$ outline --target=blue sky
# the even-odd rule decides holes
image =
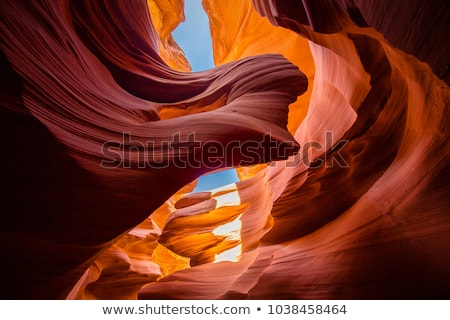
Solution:
[[[183,50],[187,58],[191,65],[192,71],[200,71],[209,69],[214,67],[212,48],[208,18],[201,4],[201,0],[185,0],[185,22],[181,23],[172,34],[178,44]],[[214,173],[200,177],[194,192],[199,192],[215,188],[235,182],[239,181],[235,169],[231,169]]]
[[[221,171],[202,176],[198,180],[197,186],[195,187],[194,192],[199,192],[208,190],[212,189],[239,181],[237,174],[235,169],[229,169],[227,170]]]
[[[185,0],[185,22],[180,23],[178,27],[174,30],[172,34],[178,44],[183,50],[191,65],[192,71],[200,71],[209,69],[214,67],[212,48],[208,18],[201,4],[201,0]]]

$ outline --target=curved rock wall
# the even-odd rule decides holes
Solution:
[[[431,47],[424,56],[413,48],[426,37],[426,29],[403,43],[394,41],[405,29],[390,33],[398,15],[386,14],[400,4],[394,0],[392,9],[381,10],[355,1],[202,1],[210,19],[216,68],[193,74],[169,33],[183,19],[182,2],[152,1],[99,1],[61,2],[3,1],[0,5],[2,65],[1,107],[3,156],[0,164],[2,179],[2,256],[3,296],[9,298],[148,299],[204,299],[237,298],[259,299],[444,298],[449,296],[450,205],[448,199],[448,86],[435,75],[446,76]],[[198,151],[213,140],[222,145],[257,141],[252,160],[237,168],[240,181],[220,189],[192,194],[196,177],[211,170],[242,164],[248,158],[241,152],[216,157],[221,165],[207,165],[208,154]],[[439,6],[411,6],[419,25]],[[435,30],[443,24],[441,14],[431,27],[433,39],[446,35]],[[182,167],[194,158],[199,165]],[[414,19],[407,10],[404,22]],[[263,138],[271,132],[270,144]],[[438,53],[446,46],[439,44]]]

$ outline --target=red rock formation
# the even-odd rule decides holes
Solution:
[[[202,299],[225,298],[447,298],[449,294],[450,205],[448,201],[448,119],[449,89],[418,56],[428,62],[442,79],[447,76],[443,62],[436,59],[449,47],[439,43],[437,51],[422,49],[417,43],[429,44],[425,31],[398,43],[399,35],[408,34],[404,26],[394,31],[395,16],[358,1],[203,1],[211,23],[216,69],[192,74],[169,33],[182,18],[181,2],[152,1],[2,2],[0,20],[2,60],[1,119],[2,159],[0,163],[3,207],[1,224],[3,296],[9,298],[85,298],[89,299],[176,298]],[[211,169],[199,148],[215,140],[222,145],[250,141],[262,142],[269,131],[279,152],[275,155],[264,142],[258,146],[249,166],[238,168],[240,182],[222,189],[192,195],[195,178]],[[434,41],[446,35],[439,32],[448,11],[448,4],[411,6],[403,23],[416,19],[420,27],[434,10],[446,11],[427,27]],[[248,157],[239,152],[218,157],[221,166],[237,166]],[[173,153],[166,153],[163,144],[179,134]],[[203,165],[180,168],[181,163],[200,159]],[[392,9],[395,13],[401,2],[393,1]],[[111,156],[122,155],[121,165]],[[300,147],[300,154],[285,159]],[[192,132],[198,145],[188,139]]]
[[[132,3],[103,1],[81,3],[57,2],[42,3],[6,1],[1,4],[2,48],[6,82],[2,95],[2,139],[5,155],[2,159],[4,213],[2,217],[2,253],[12,261],[5,265],[7,277],[5,295],[11,297],[62,297],[85,269],[85,263],[111,241],[142,221],[178,189],[209,169],[203,166],[180,169],[176,162],[201,156],[196,148],[182,149],[189,133],[195,132],[195,141],[201,146],[208,141],[214,140],[224,145],[231,141],[261,140],[269,130],[275,143],[293,140],[285,128],[287,107],[306,87],[306,78],[282,56],[270,55],[254,57],[205,72],[196,74],[177,72],[168,67],[158,55],[159,39],[153,31],[148,8],[145,0]],[[181,109],[200,109],[223,97],[227,97],[224,105],[220,105],[213,111],[160,121],[158,114],[166,104]],[[180,134],[179,154],[165,152],[162,143],[171,141],[176,134]],[[118,168],[103,144],[110,141],[115,153],[121,153],[123,162]],[[158,169],[146,168],[147,156],[164,168]],[[260,161],[275,160],[260,147]],[[223,165],[235,165],[241,161],[236,157]],[[258,97],[266,102],[263,108],[259,106]],[[34,273],[27,270],[33,265]]]

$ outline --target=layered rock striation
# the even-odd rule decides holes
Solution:
[[[450,207],[448,189],[449,138],[448,121],[449,89],[447,84],[448,44],[445,40],[449,9],[445,1],[414,5],[399,13],[400,1],[383,1],[376,8],[361,1],[282,1],[270,0],[202,1],[209,16],[216,68],[192,74],[182,52],[169,34],[183,18],[183,1],[85,1],[3,1],[0,5],[2,83],[0,104],[2,155],[0,163],[3,207],[1,215],[2,296],[6,298],[133,299],[366,299],[449,298]],[[236,166],[240,182],[200,193],[194,191],[195,179],[209,171]],[[224,153],[213,152],[219,146],[224,147]]]

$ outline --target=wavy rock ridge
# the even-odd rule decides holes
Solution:
[[[193,74],[170,33],[183,17],[183,1],[85,1],[75,2],[2,1],[0,18],[2,62],[1,116],[2,159],[0,163],[3,205],[1,239],[3,296],[9,298],[130,299],[256,299],[449,298],[450,226],[448,185],[449,135],[448,125],[449,88],[442,79],[447,79],[448,47],[444,40],[449,5],[444,1],[410,6],[403,14],[397,14],[401,1],[383,2],[376,8],[359,1],[202,1],[210,20],[216,68]],[[237,168],[240,182],[207,192],[193,193],[196,178],[210,170],[242,164],[248,157],[239,152],[218,157],[220,165],[213,168],[204,161],[208,155],[198,149],[214,141],[222,145],[257,141],[252,160]],[[269,152],[265,137],[268,132],[278,153]],[[417,21],[417,32],[409,34],[405,24]],[[201,160],[198,166],[179,166],[191,160]],[[175,152],[166,152],[166,141],[173,142]],[[189,137],[195,133],[196,149]],[[431,15],[440,12],[425,26]]]

